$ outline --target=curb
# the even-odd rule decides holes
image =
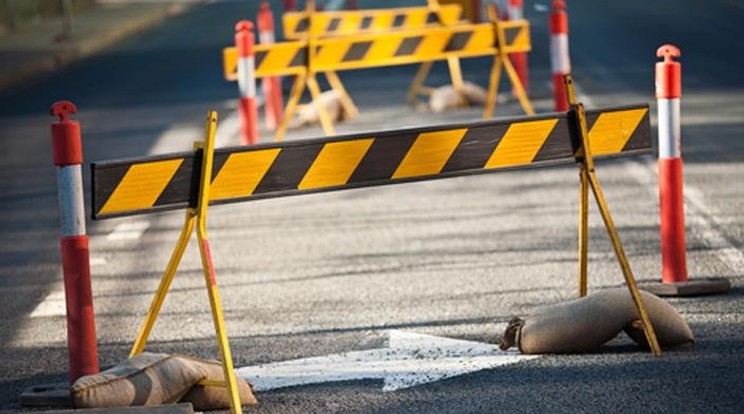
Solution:
[[[31,80],[59,69],[75,61],[83,59],[128,37],[145,30],[171,17],[182,14],[198,4],[196,3],[179,3],[172,4],[144,15],[139,19],[129,21],[97,36],[86,39],[69,50],[62,50],[54,53],[47,57],[40,58],[34,62],[19,67],[0,78],[0,93],[23,82]]]

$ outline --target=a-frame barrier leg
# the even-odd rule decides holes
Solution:
[[[326,78],[332,90],[336,91],[340,96],[341,103],[345,113],[350,118],[356,118],[359,114],[358,109],[335,71],[325,72]]]
[[[325,135],[335,135],[333,123],[328,113],[320,100],[320,94],[321,96],[320,88],[314,73],[310,73],[307,77],[307,86],[310,92],[312,101],[317,110],[321,125]]]
[[[636,282],[631,270],[599,182],[597,178],[590,146],[586,117],[583,105],[577,101],[571,75],[564,75],[564,81],[568,97],[568,101],[575,119],[576,127],[581,139],[580,147],[576,154],[577,161],[580,165],[580,183],[581,189],[580,214],[586,215],[588,210],[584,204],[584,200],[589,197],[586,193],[586,180],[591,188],[603,219],[628,288],[641,321],[645,336],[651,350],[655,356],[660,356],[661,352],[655,332],[642,299]],[[587,251],[586,247],[588,239],[584,239],[580,252],[580,267],[586,266],[587,256]],[[580,240],[586,236],[588,220],[583,215],[580,219]],[[585,283],[585,274],[579,277],[584,279],[579,283]],[[586,286],[580,286],[580,291],[585,290]],[[579,272],[586,272],[584,268]]]
[[[274,135],[274,141],[281,141],[285,135],[296,109],[305,87],[306,75],[305,73],[296,75],[281,121]]]
[[[221,386],[227,389],[233,414],[241,414],[242,410],[232,358],[226,331],[218,288],[206,230],[206,221],[214,154],[217,113],[211,110],[207,118],[204,142],[195,142],[195,149],[202,149],[202,165],[200,178],[199,195],[196,208],[187,208],[184,225],[163,277],[130,353],[130,359],[143,351],[152,328],[156,320],[194,229],[196,230],[204,275],[223,368],[224,381],[201,381],[200,384],[207,386]]]
[[[420,65],[406,95],[406,101],[410,106],[415,106],[418,96],[423,87],[425,80],[429,73],[433,64],[430,60],[429,62],[425,62]]]
[[[514,93],[516,94],[522,108],[526,115],[535,115],[534,109],[514,67],[506,51],[505,34],[500,22],[495,6],[490,3],[487,10],[489,19],[494,28],[495,36],[497,47],[497,51],[491,71],[486,104],[483,114],[483,118],[488,118],[492,117],[495,106],[498,90],[500,78],[500,72],[503,67],[513,87]]]

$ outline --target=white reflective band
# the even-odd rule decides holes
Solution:
[[[571,73],[571,67],[568,49],[568,34],[555,34],[550,36],[551,60],[552,73],[568,74]]]
[[[270,31],[266,31],[268,32],[260,32],[259,35],[259,42],[262,44],[273,44],[275,41],[274,33]]]
[[[255,61],[253,57],[242,57],[238,59],[237,66],[238,83],[241,97],[256,98],[255,66]]]
[[[676,98],[674,99],[657,99],[658,113],[658,140],[659,158],[681,158],[681,152],[680,110],[680,99]]]
[[[61,219],[61,230],[63,236],[74,236],[85,235],[85,217],[81,165],[70,165],[58,169],[58,195]]]
[[[523,19],[523,11],[521,7],[509,6],[507,9],[508,15],[510,20],[519,20]]]

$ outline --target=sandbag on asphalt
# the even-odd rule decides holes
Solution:
[[[429,98],[429,109],[434,112],[438,113],[451,109],[472,106],[479,106],[484,105],[487,99],[486,90],[477,85],[467,81],[463,83],[461,90],[457,90],[451,85],[445,85],[434,89]]]
[[[70,387],[71,399],[75,408],[95,408],[118,407],[136,405],[155,405],[176,403],[188,392],[191,387],[203,378],[204,374],[196,367],[186,363],[180,357],[164,354],[142,353],[98,374],[81,377]]]
[[[226,388],[217,386],[206,386],[197,384],[192,387],[180,401],[183,402],[190,402],[196,411],[203,411],[230,408],[230,402],[229,395]],[[205,360],[189,357],[182,357],[185,362],[203,374],[205,380],[224,381],[224,377],[222,365],[218,361],[210,360]],[[236,376],[236,378],[241,405],[256,405],[258,402],[254,394],[252,385],[241,377]]]
[[[516,344],[522,353],[529,354],[556,353],[579,353],[592,351],[616,336],[624,329],[633,340],[642,345],[647,346],[644,333],[631,296],[626,288],[617,288],[597,292],[583,298],[560,304],[540,308],[524,320],[515,317],[510,322],[504,334],[500,347],[504,350]],[[663,300],[648,292],[641,291],[641,296],[655,330],[660,347],[669,347],[695,341],[689,327],[676,310]]]

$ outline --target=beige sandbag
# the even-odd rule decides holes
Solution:
[[[204,375],[200,370],[186,363],[178,357],[164,354],[142,353],[98,374],[81,377],[70,387],[71,399],[75,408],[97,408],[116,407],[136,405],[155,405],[175,403],[179,401],[193,385],[202,379]]]
[[[462,88],[458,91],[451,85],[446,85],[433,89],[429,98],[429,109],[434,112],[439,113],[451,109],[472,106],[479,106],[485,104],[487,95],[485,90],[479,86],[470,82],[464,81]]]
[[[225,387],[215,386],[207,386],[196,384],[191,389],[180,401],[183,402],[190,402],[196,411],[201,411],[221,409],[226,409],[230,408],[230,402],[229,395]],[[182,356],[185,362],[202,373],[205,379],[216,381],[224,381],[223,369],[220,362],[212,360],[206,360]],[[254,394],[252,385],[241,377],[236,376],[238,391],[240,397],[241,405],[256,405],[258,402]]]
[[[517,318],[511,320],[505,332],[500,347],[505,350],[516,344],[522,353],[529,354],[554,353],[578,353],[592,351],[611,339],[624,329],[638,343],[645,344],[645,339],[633,301],[627,289],[619,288],[596,292],[583,298],[560,304],[540,308],[524,320]],[[641,291],[641,296],[655,330],[660,346],[665,347],[674,346],[694,341],[688,325],[672,307],[661,299],[650,293]]]
[[[323,92],[319,95],[318,99],[314,100],[310,103],[298,106],[297,114],[289,127],[296,128],[308,125],[320,123],[320,119],[317,104],[324,108],[332,122],[340,121],[345,119],[349,116],[345,112],[341,103],[341,95],[337,92],[333,90]]]

